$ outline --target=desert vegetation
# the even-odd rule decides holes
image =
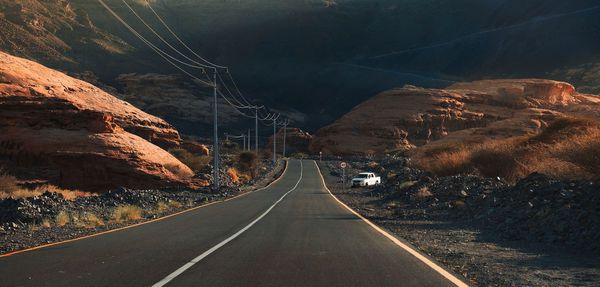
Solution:
[[[417,150],[412,156],[415,166],[442,176],[466,173],[472,173],[487,177],[499,177],[510,182],[514,182],[534,172],[542,173],[562,179],[591,179],[600,177],[600,123],[592,119],[569,117],[562,117],[549,124],[545,129],[536,134],[488,142],[476,145],[467,145],[460,143],[449,143],[424,147]]]
[[[240,171],[245,174],[249,175],[252,179],[256,178],[257,174],[257,170],[260,165],[260,160],[259,156],[255,153],[251,151],[245,151],[240,153],[239,153],[237,157],[238,161],[237,165]]]
[[[169,152],[184,164],[188,166],[192,171],[197,172],[203,168],[209,163],[211,159],[209,156],[197,154],[192,153],[184,149],[170,149]]]
[[[116,207],[112,214],[112,220],[117,223],[132,221],[140,219],[142,214],[142,210],[140,207],[132,205],[122,205],[117,207]]]

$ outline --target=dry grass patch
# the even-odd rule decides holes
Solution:
[[[157,205],[156,212],[157,214],[161,214],[165,213],[168,209],[168,207],[167,203],[163,202],[164,201],[159,201]]]
[[[416,184],[418,182],[416,181],[405,181],[407,182],[402,182],[399,186],[398,188],[400,189],[404,189],[412,186]]]
[[[184,149],[178,149],[170,149],[168,152],[174,156],[180,161],[187,166],[194,172],[198,172],[210,163],[211,157],[204,155],[198,155],[190,152]]]
[[[79,219],[79,221],[83,227],[88,228],[93,228],[98,226],[102,226],[104,225],[104,221],[98,217],[98,216],[93,213],[85,212],[87,213],[80,214]]]
[[[433,195],[429,190],[427,186],[423,186],[415,193],[415,197],[420,198],[428,197]]]
[[[227,171],[228,174],[232,179],[234,183],[243,183],[247,182],[251,180],[250,176],[242,173],[240,173],[234,168],[229,168]]]
[[[52,185],[45,184],[31,189],[25,188],[18,188],[11,191],[0,191],[0,198],[4,198],[11,197],[16,199],[19,198],[25,198],[37,196],[41,195],[47,191],[61,194],[64,198],[68,200],[72,200],[78,197],[88,197],[93,195],[92,193],[86,192],[79,190],[73,190],[65,189]]]
[[[564,179],[590,179],[600,177],[600,123],[594,120],[568,117],[563,117],[553,122],[541,132],[533,135],[516,137],[488,142],[474,146],[468,146],[454,143],[425,147],[418,150],[413,157],[416,166],[442,176],[464,173],[473,173],[487,177],[500,177],[510,182],[515,182],[533,172],[538,172]]]
[[[174,201],[169,201],[168,205],[170,206],[168,207],[175,208],[179,208],[183,206],[180,202]]]
[[[2,194],[10,194],[19,189],[18,183],[17,182],[17,178],[13,176],[6,173],[3,168],[0,168],[0,197],[2,197]]]
[[[122,205],[117,207],[116,207],[112,214],[112,220],[115,222],[119,223],[123,222],[134,221],[140,219],[142,214],[142,210],[140,207],[131,205]]]

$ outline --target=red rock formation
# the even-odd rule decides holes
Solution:
[[[32,177],[41,176],[62,187],[92,190],[100,190],[121,186],[140,188],[189,184],[189,179],[193,174],[190,169],[158,146],[169,147],[178,146],[181,140],[177,131],[163,120],[145,113],[129,104],[110,95],[87,83],[70,77],[27,60],[0,53],[0,154],[12,168],[21,168]]]
[[[298,128],[287,128],[286,135],[286,157],[295,153],[308,153],[308,147],[312,138],[312,135]],[[280,128],[277,133],[277,153],[282,153],[283,149],[283,134],[284,136],[283,128]],[[269,137],[269,142],[267,146],[267,150],[272,151],[273,147],[273,136]]]
[[[353,155],[376,154],[401,151],[431,143],[446,141],[477,142],[533,133],[538,131],[550,121],[563,114],[596,118],[600,118],[600,96],[577,94],[573,86],[567,83],[545,80],[529,79],[519,80],[490,80],[455,84],[444,90],[419,88],[411,86],[384,92],[355,107],[347,114],[331,125],[320,129],[315,135],[310,145],[310,152],[334,155]]]

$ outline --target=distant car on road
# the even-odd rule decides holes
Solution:
[[[379,185],[381,182],[381,178],[373,173],[368,172],[366,173],[360,173],[353,178],[352,181],[352,185],[353,187],[360,186],[364,186]]]

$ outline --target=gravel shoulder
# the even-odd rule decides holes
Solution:
[[[283,173],[286,164],[283,160],[275,164],[269,161],[265,161],[260,169],[258,179],[252,182],[241,185],[234,185],[230,183],[222,187],[219,193],[212,193],[209,188],[195,190],[176,188],[153,190],[134,190],[123,188],[115,189],[98,196],[82,197],[71,200],[64,200],[60,194],[47,192],[39,196],[22,199],[0,199],[0,255],[16,251],[99,233],[148,221],[209,203],[222,201],[235,196],[262,188],[274,181]],[[140,218],[119,222],[114,220],[115,209],[121,206],[133,206],[139,208]],[[61,214],[68,218],[64,224],[57,224],[57,217]]]
[[[594,243],[594,234],[584,237],[590,232],[583,226],[577,235],[588,241],[573,239],[559,232],[545,232],[543,227],[533,227],[519,221],[519,213],[505,207],[513,205],[498,202],[508,200],[501,196],[517,189],[495,179],[476,179],[466,176],[451,178],[438,178],[408,168],[397,162],[369,167],[367,162],[352,162],[347,174],[353,175],[362,171],[374,171],[383,176],[384,183],[381,187],[347,188],[342,192],[339,161],[324,161],[319,164],[328,187],[341,200],[365,217],[403,239],[451,270],[465,277],[468,284],[482,286],[597,286],[600,281],[600,253]],[[499,221],[495,218],[501,216],[512,219]],[[486,187],[476,191],[471,185]],[[501,215],[497,216],[494,210],[503,210]],[[488,200],[483,195],[494,196]],[[539,218],[539,225],[545,221]],[[528,202],[514,204],[532,204]],[[562,220],[543,217],[558,221]],[[445,192],[452,196],[441,194]],[[482,206],[476,208],[471,205]],[[531,234],[540,236],[527,236]]]

